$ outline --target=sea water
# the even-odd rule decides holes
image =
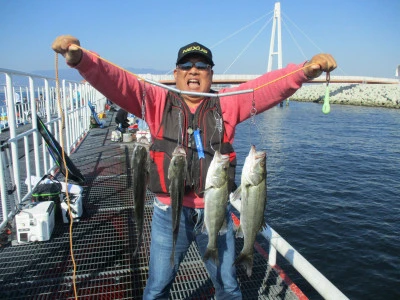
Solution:
[[[275,107],[257,116],[254,123],[246,121],[238,126],[234,146],[238,154],[237,183],[239,183],[242,165],[252,143],[258,148],[267,150],[267,201],[266,221],[350,299],[400,299],[400,110],[354,106],[331,105],[331,113],[326,115],[321,112],[321,104],[290,102],[289,106]],[[289,274],[310,299],[322,298],[297,274],[289,270]],[[286,264],[283,258],[278,264]]]

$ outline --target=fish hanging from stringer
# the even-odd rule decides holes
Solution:
[[[225,234],[227,230],[226,213],[228,201],[229,189],[229,181],[228,172],[230,160],[229,155],[221,154],[220,149],[215,151],[214,156],[207,172],[205,185],[204,198],[205,207],[204,208],[204,229],[208,235],[208,242],[206,251],[203,258],[204,262],[211,258],[217,265],[219,263],[217,242],[220,234]],[[221,141],[222,127],[222,118],[215,111],[214,115],[216,122],[215,131],[219,131],[219,138]]]
[[[266,225],[264,214],[267,201],[267,186],[266,151],[257,151],[255,145],[251,145],[249,153],[245,160],[242,171],[240,187],[233,193],[232,198],[241,198],[240,219],[240,224],[236,236],[244,238],[244,244],[240,253],[234,263],[245,267],[247,275],[250,277],[252,273],[254,254],[254,244],[256,239],[257,233],[263,229]],[[253,96],[252,108],[250,114],[250,125],[257,129],[257,125],[255,120],[255,116],[257,112],[255,105],[255,101]],[[248,135],[251,139],[252,134]]]
[[[171,200],[172,220],[172,227],[173,239],[172,244],[172,251],[170,259],[171,265],[174,265],[176,243],[178,235],[184,194],[185,192],[185,182],[187,167],[186,152],[183,146],[179,142],[179,136],[181,136],[181,142],[183,139],[183,133],[181,121],[181,114],[179,114],[179,124],[180,130],[178,133],[178,144],[174,150],[172,154],[172,158],[168,170],[168,179],[170,180],[169,191]]]

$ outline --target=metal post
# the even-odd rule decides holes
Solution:
[[[281,19],[280,6],[280,2],[276,2],[275,4],[274,11],[274,16],[271,37],[269,55],[267,71],[269,72],[272,70],[273,60],[273,56],[276,55],[278,56],[278,69],[282,69],[282,51],[281,30]],[[277,49],[278,47],[277,52],[274,52],[275,46],[275,35],[277,35],[278,42]]]
[[[32,77],[30,75],[29,80],[30,101],[31,107],[31,116],[32,128],[37,129],[38,127],[37,118],[37,113],[39,101],[37,102],[35,98],[34,82]],[[39,152],[40,148],[39,143],[39,132],[36,130],[33,134],[33,139],[34,157],[35,161],[39,161],[39,156],[40,156]],[[42,176],[41,171],[40,164],[35,164],[35,175],[38,176]],[[45,158],[44,161],[46,161]]]
[[[10,74],[6,73],[7,102],[8,119],[10,138],[16,138],[16,128],[15,107],[12,77]],[[18,165],[18,146],[17,142],[12,142],[10,146],[11,146],[12,159],[12,163],[13,173],[13,177],[14,175],[13,181],[16,187],[16,204],[18,204],[21,199],[21,187],[19,179],[20,175]]]
[[[4,154],[3,144],[1,144],[0,153],[0,186],[3,187],[0,192],[1,198],[2,216],[2,220],[6,222],[8,219],[7,199],[6,189],[6,185],[4,173],[4,167],[5,163]]]

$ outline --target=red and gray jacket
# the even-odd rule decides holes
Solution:
[[[219,98],[205,98],[197,108],[194,114],[191,113],[189,108],[185,102],[180,96],[173,92],[168,92],[162,119],[161,124],[153,138],[153,143],[150,149],[151,164],[150,165],[150,178],[149,189],[156,194],[163,193],[168,194],[169,183],[168,176],[168,170],[170,162],[172,158],[172,153],[177,145],[181,145],[185,148],[187,157],[187,173],[185,187],[187,192],[193,190],[198,196],[202,197],[204,191],[206,174],[209,166],[213,158],[215,150],[219,150],[223,154],[229,154],[230,158],[229,177],[229,186],[231,191],[234,187],[234,182],[236,162],[236,155],[225,134]],[[204,154],[204,158],[200,159],[193,131],[199,130]]]

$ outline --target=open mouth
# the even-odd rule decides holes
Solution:
[[[187,83],[190,88],[197,88],[201,85],[200,84],[199,80],[193,79],[189,79]]]

